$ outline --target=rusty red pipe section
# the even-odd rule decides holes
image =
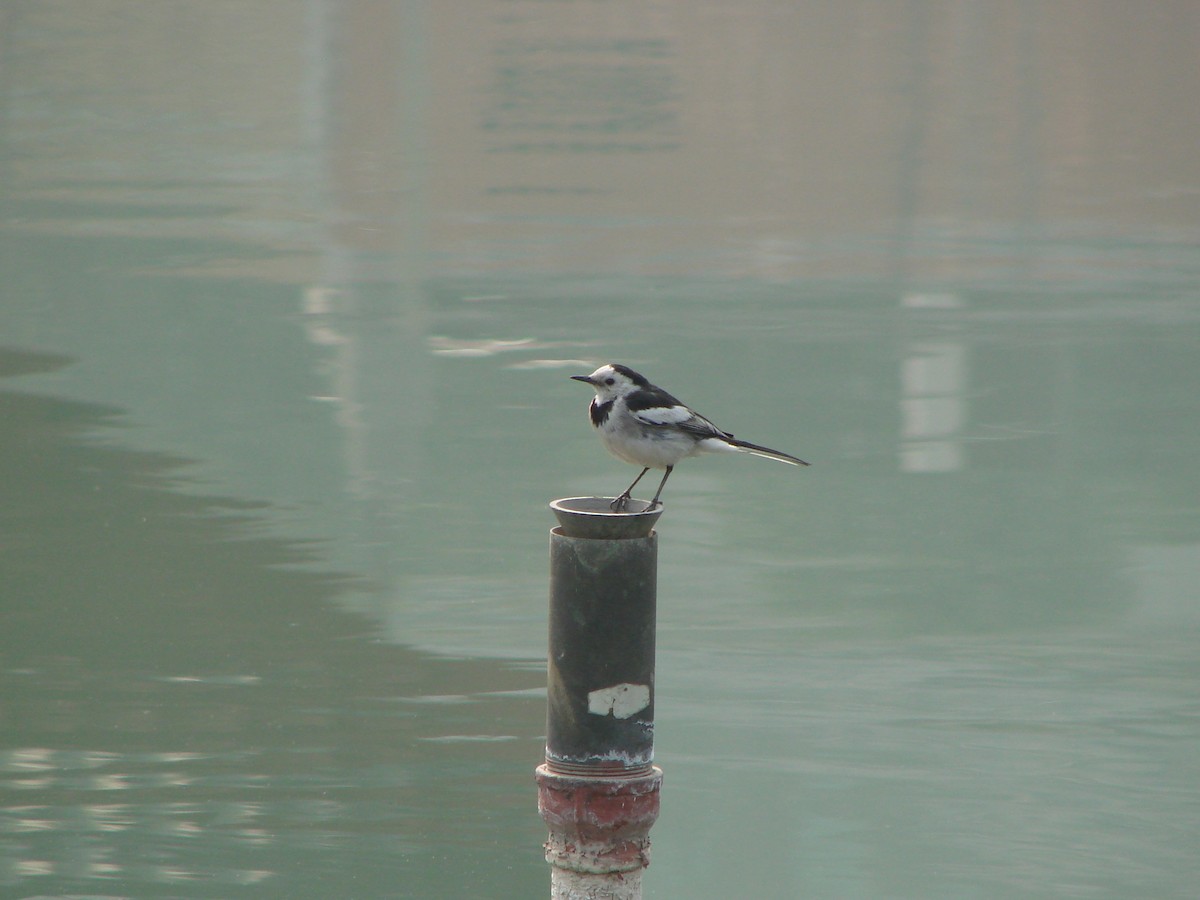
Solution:
[[[655,769],[649,774],[633,778],[574,776],[560,775],[544,765],[537,768],[536,777],[539,789],[539,812],[551,832],[545,846],[547,860],[557,867],[590,874],[638,872],[649,865],[649,831],[659,815],[659,795],[662,778],[661,770]]]

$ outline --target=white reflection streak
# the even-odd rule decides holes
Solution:
[[[52,831],[57,827],[53,820],[40,818],[26,817],[14,818],[6,830],[12,833],[25,833],[47,831]]]
[[[480,340],[457,340],[445,336],[432,335],[426,341],[433,354],[447,356],[483,357],[496,355],[500,353],[537,348],[541,349],[552,345],[538,343],[534,338],[523,338],[512,340],[486,339]]]
[[[83,813],[93,829],[102,832],[119,832],[127,830],[135,825],[136,821],[131,812],[130,804],[85,805],[82,809]]]
[[[941,473],[959,471],[965,467],[963,431],[966,422],[967,354],[964,342],[944,340],[918,340],[910,343],[900,369],[901,395],[900,405],[901,427],[899,463],[901,471],[911,473]],[[960,306],[959,298],[954,295],[909,294],[901,300],[904,308],[927,308],[946,309]]]
[[[87,789],[99,791],[107,791],[126,790],[130,789],[129,776],[125,774],[117,773],[105,775],[98,775],[86,781]]]
[[[48,748],[16,748],[5,755],[0,763],[5,769],[18,770],[47,770],[55,768],[52,758],[55,751]]]
[[[47,860],[17,860],[12,865],[12,869],[15,875],[20,878],[52,875],[55,871],[55,867],[53,863]]]

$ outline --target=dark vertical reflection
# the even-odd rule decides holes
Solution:
[[[542,675],[492,663],[438,660],[376,640],[366,622],[337,609],[337,596],[358,584],[351,576],[317,571],[317,549],[254,534],[255,503],[179,493],[171,485],[185,473],[184,460],[96,440],[120,422],[119,410],[11,391],[0,392],[0,483],[5,487],[0,522],[0,885],[41,893],[118,891],[125,896],[210,896],[235,887],[268,896],[347,896],[393,896],[400,881],[423,897],[422,883],[500,884],[498,896],[526,896],[545,879],[540,860],[524,852],[540,840],[529,806],[528,762],[540,748],[543,702],[503,694],[540,685]],[[62,367],[62,357],[3,350],[0,375]],[[472,840],[485,848],[452,874],[436,866],[437,853],[482,829]],[[513,852],[530,864],[513,866]]]

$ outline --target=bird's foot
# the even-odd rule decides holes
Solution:
[[[626,509],[631,498],[630,494],[627,492],[610,501],[610,509],[616,512],[624,511]]]

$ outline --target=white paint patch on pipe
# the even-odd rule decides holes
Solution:
[[[597,715],[611,715],[618,719],[626,719],[646,708],[650,702],[650,689],[646,685],[623,683],[591,691],[588,695],[588,708],[590,713]]]

